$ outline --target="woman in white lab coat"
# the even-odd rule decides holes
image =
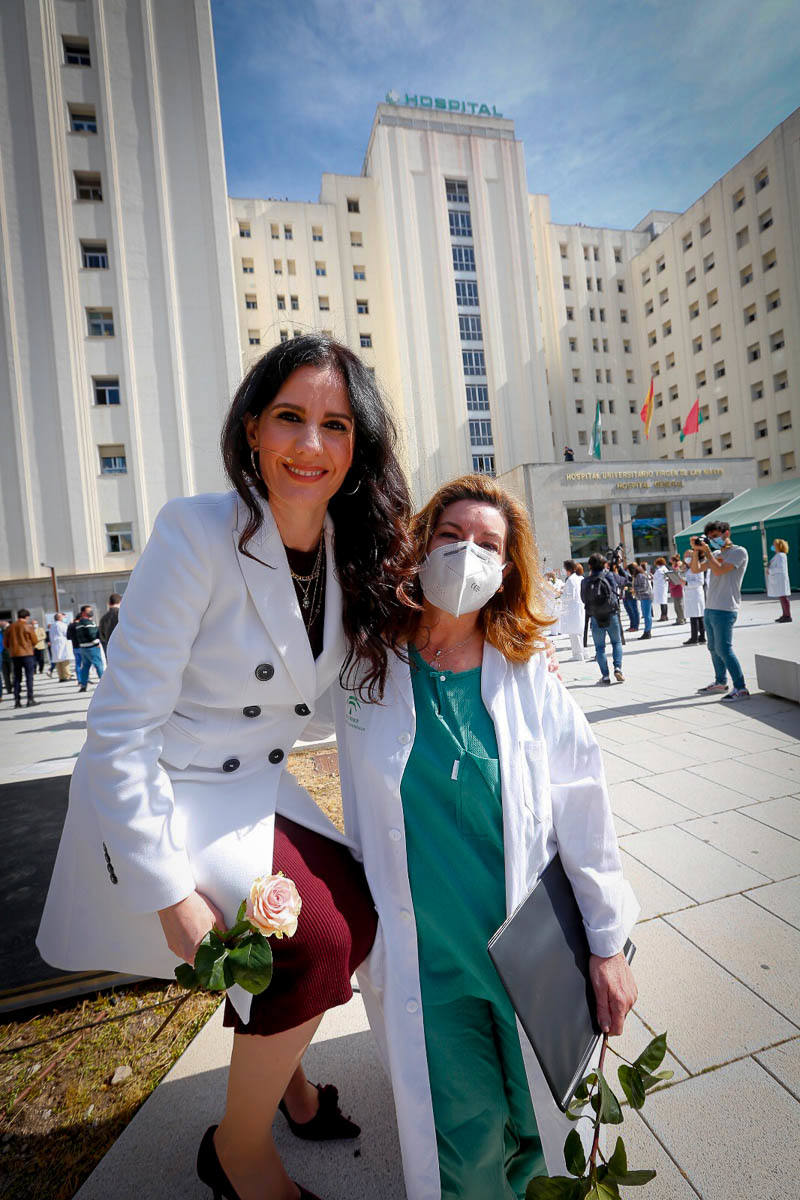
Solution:
[[[392,659],[383,705],[362,704],[355,694],[339,693],[337,727],[346,832],[359,843],[380,921],[375,947],[360,977],[367,1011],[393,1081],[408,1200],[501,1200],[522,1197],[531,1175],[564,1173],[563,1140],[572,1126],[557,1107],[486,952],[487,941],[559,852],[580,906],[592,954],[591,967],[601,1027],[617,1035],[637,993],[622,949],[639,910],[622,873],[600,752],[584,716],[540,654],[547,619],[535,548],[524,508],[491,479],[473,474],[441,488],[413,524],[421,573],[413,595],[420,607],[402,622],[409,660]]]
[[[659,557],[655,559],[653,577],[653,608],[660,607],[660,616],[658,620],[662,622],[668,621],[668,590],[667,567],[665,558]]]
[[[792,621],[789,597],[791,593],[788,565],[788,544],[784,539],[776,538],[772,544],[773,557],[769,560],[767,575],[767,593],[768,597],[778,598],[781,605],[781,616],[776,619],[776,623],[787,623]]]
[[[704,574],[691,571],[692,553],[690,551],[684,554],[684,609],[686,618],[690,619],[691,631],[690,637],[682,644],[705,644],[706,640],[704,620],[705,607]]]
[[[581,579],[576,570],[576,563],[572,560],[565,560],[563,564],[566,574],[566,578],[561,598],[561,632],[569,635],[572,652],[572,661],[584,661],[583,640],[585,621],[585,611],[580,592]]]
[[[66,822],[37,942],[45,960],[67,970],[105,969],[170,979],[180,960],[193,961],[197,945],[213,924],[229,928],[255,877],[280,868],[296,880],[304,907],[294,939],[273,942],[275,968],[270,988],[255,999],[238,987],[230,988],[226,1022],[236,1028],[224,1120],[206,1132],[197,1161],[201,1179],[226,1200],[256,1195],[295,1200],[299,1188],[287,1177],[272,1140],[271,1125],[282,1095],[293,1130],[304,1136],[352,1136],[359,1131],[339,1113],[333,1086],[318,1090],[305,1079],[299,1061],[325,1009],[350,998],[350,973],[369,951],[377,921],[362,869],[346,848],[348,844],[284,767],[295,740],[333,726],[319,702],[330,685],[358,666],[362,697],[381,694],[391,647],[378,636],[404,577],[399,564],[408,560],[408,494],[394,451],[394,430],[366,366],[345,347],[315,334],[274,347],[252,368],[236,394],[223,431],[223,457],[234,491],[173,500],[163,508],[127,588],[114,638],[114,654],[89,708],[87,740],[74,769]]]

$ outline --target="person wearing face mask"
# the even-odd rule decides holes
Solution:
[[[469,474],[441,487],[411,524],[420,572],[389,631],[407,651],[393,655],[382,704],[357,704],[343,691],[336,702],[339,761],[346,832],[358,843],[380,919],[374,952],[358,975],[369,1018],[385,1057],[394,1090],[407,1198],[420,1200],[521,1200],[531,1176],[564,1173],[563,1141],[572,1124],[558,1109],[487,953],[487,941],[527,894],[558,850],[580,905],[592,953],[591,968],[599,1025],[617,1035],[637,994],[632,974],[621,952],[639,909],[622,871],[599,748],[582,712],[549,669],[543,649],[549,618],[536,547],[524,507],[491,478]]]
[[[703,573],[693,571],[691,567],[692,561],[692,550],[685,552],[683,557],[685,585],[684,596],[685,616],[690,620],[691,636],[682,644],[687,645],[706,644],[704,619],[705,605],[704,578]]]
[[[779,599],[781,607],[781,616],[776,619],[776,623],[786,623],[792,621],[789,598],[791,590],[788,567],[788,544],[785,540],[776,538],[771,546],[773,556],[769,562],[767,576],[767,596]]]
[[[723,699],[728,702],[736,702],[750,697],[739,661],[733,649],[732,637],[741,602],[741,583],[749,561],[746,548],[731,543],[729,523],[722,521],[711,521],[704,527],[704,538],[691,537],[692,555],[690,570],[694,572],[708,572],[708,585],[704,618],[708,647],[715,673],[715,681],[697,690],[702,694],[724,694]],[[729,673],[732,684],[729,692],[726,680]]]

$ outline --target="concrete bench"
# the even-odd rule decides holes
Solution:
[[[763,691],[800,703],[800,661],[790,658],[780,658],[756,653],[755,657],[756,673],[758,685]]]

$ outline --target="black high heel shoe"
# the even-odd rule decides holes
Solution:
[[[297,1122],[291,1116],[283,1099],[279,1104],[279,1109],[286,1119],[293,1134],[302,1140],[350,1140],[358,1137],[361,1132],[360,1127],[342,1114],[338,1102],[338,1089],[333,1085],[315,1085],[319,1094],[319,1108],[314,1117],[306,1122]]]
[[[201,1181],[212,1189],[214,1200],[239,1200],[239,1196],[225,1173],[219,1161],[213,1139],[218,1125],[212,1125],[207,1130],[201,1142],[197,1157],[197,1174]],[[319,1198],[297,1183],[301,1200],[319,1200]]]

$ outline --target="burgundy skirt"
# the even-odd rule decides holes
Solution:
[[[275,817],[273,872],[281,871],[297,885],[302,903],[296,934],[291,938],[269,939],[273,954],[273,974],[270,986],[261,994],[253,997],[249,1021],[245,1026],[227,998],[223,1022],[239,1033],[266,1036],[294,1028],[329,1009],[347,1002],[352,996],[351,975],[369,954],[377,930],[377,915],[363,869],[344,846],[280,816]]]

